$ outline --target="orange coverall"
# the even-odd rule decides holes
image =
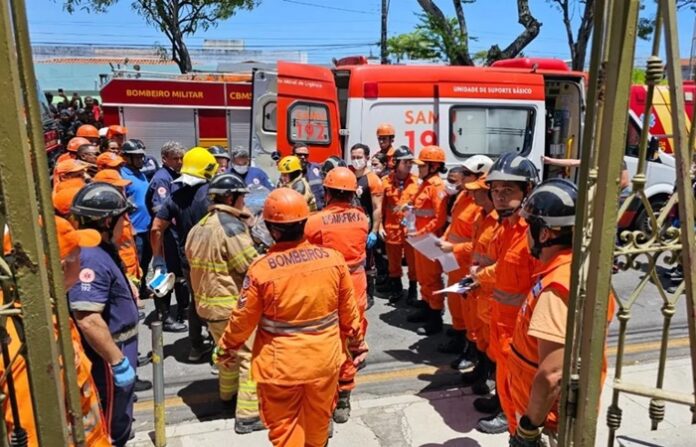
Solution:
[[[254,261],[250,267],[244,282],[240,299],[217,346],[228,354],[238,350],[253,331],[257,330],[253,352],[252,375],[257,382],[262,420],[269,429],[269,438],[274,446],[295,447],[322,447],[326,444],[337,388],[339,368],[345,359],[343,340],[360,345],[360,319],[348,268],[342,255],[334,250],[317,246],[304,240],[297,242],[281,242],[272,246],[267,254]]]
[[[445,199],[447,195],[444,189],[444,183],[438,175],[434,175],[423,180],[413,200],[415,218],[416,235],[422,235],[430,233],[440,235],[446,222],[446,204]],[[435,291],[442,289],[442,269],[439,262],[430,260],[416,251],[415,255],[416,267],[416,273],[423,300],[434,310],[442,310],[444,306],[444,295],[434,295]]]
[[[361,336],[364,340],[368,323],[365,317],[365,313],[367,305],[367,285],[365,267],[367,235],[369,231],[368,226],[368,218],[362,210],[348,203],[332,202],[321,211],[309,217],[305,227],[305,235],[310,243],[323,247],[331,248],[342,254],[348,266],[353,284],[355,297],[361,322]],[[355,389],[355,377],[358,372],[349,355],[342,365],[339,376],[339,391],[349,391]]]
[[[449,225],[445,231],[442,239],[454,245],[453,252],[460,268],[448,274],[448,286],[459,281],[469,274],[469,270],[471,263],[473,224],[477,214],[481,208],[473,202],[472,195],[465,191],[457,196],[451,211],[451,216],[448,216]],[[447,303],[452,319],[452,325],[454,329],[459,331],[466,330],[469,338],[472,334],[468,334],[471,330],[470,322],[472,314],[475,313],[475,302],[472,298],[473,293],[467,297],[463,297],[459,294],[448,293],[447,298]]]
[[[567,306],[570,293],[572,250],[568,248],[558,253],[553,259],[539,267],[535,274],[536,284],[528,294],[525,303],[518,313],[511,343],[511,351],[508,362],[508,374],[504,383],[505,393],[510,395],[512,399],[512,404],[506,411],[510,433],[515,432],[519,418],[524,415],[528,405],[532,386],[539,365],[538,338],[529,334],[530,323],[534,314],[538,299],[543,292],[551,291],[560,297]],[[547,416],[545,427],[553,432],[557,431],[559,416],[559,411],[556,403]],[[609,296],[609,302],[607,320],[607,328],[611,321],[614,311],[615,304],[613,296]],[[607,364],[605,351],[604,355],[600,387],[603,385],[606,378]]]
[[[493,356],[492,360],[496,363],[496,383],[503,384],[508,373],[507,368],[507,361],[510,354],[510,343],[515,325],[517,314],[533,284],[533,275],[537,262],[529,253],[526,234],[528,225],[522,216],[516,215],[504,220],[500,225],[499,235],[495,240],[497,252],[497,260],[495,266],[495,284],[492,294],[493,300],[491,310],[490,333],[490,346]],[[505,392],[505,388],[501,386],[496,389],[503,409],[508,413],[511,405],[511,396]]]
[[[469,300],[474,295],[476,304],[474,330],[472,340],[476,342],[478,351],[488,353],[492,293],[495,282],[495,266],[496,256],[494,240],[499,228],[497,211],[493,210],[488,214],[482,208],[478,213],[473,225],[473,236],[472,265],[476,265],[481,269],[478,276],[479,286],[470,293]]]
[[[414,251],[412,247],[405,241],[406,229],[402,224],[404,217],[404,207],[411,203],[418,190],[417,176],[409,176],[401,182],[393,173],[383,179],[384,196],[382,210],[386,252],[388,261],[389,278],[402,278],[402,258],[406,257],[409,281],[417,281],[416,274]]]
[[[138,260],[138,255],[134,238],[134,230],[128,217],[126,214],[122,235],[117,245],[119,256],[124,265],[125,271],[128,278],[136,287],[139,287],[141,278],[143,273]]]

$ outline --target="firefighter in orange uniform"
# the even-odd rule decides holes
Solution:
[[[14,429],[20,427],[27,432],[27,447],[39,446],[31,400],[31,391],[24,356],[20,354],[22,343],[15,318],[6,318],[5,329],[10,341],[8,348],[10,358],[15,358],[11,366],[13,381],[13,389],[9,390],[9,384],[5,380],[0,381],[2,393],[9,397],[3,401],[3,410],[7,433],[12,433]],[[71,318],[69,323],[77,375],[77,385],[80,396],[83,426],[85,431],[86,446],[105,447],[112,445],[107,429],[107,425],[101,412],[98,393],[91,375],[91,362],[87,357],[82,346],[79,333]],[[80,247],[93,247],[98,245],[101,239],[99,233],[94,230],[75,230],[68,221],[60,217],[55,217],[59,249],[64,275],[65,287],[66,291],[77,281],[80,270]],[[11,408],[12,399],[17,403],[18,413],[14,415]],[[0,360],[0,374],[4,374],[8,366]],[[54,329],[57,337],[57,327],[54,323]]]
[[[87,165],[75,159],[66,159],[56,164],[53,177],[53,194],[60,192],[61,189],[76,187],[81,187],[86,184],[87,172]]]
[[[393,158],[395,149],[393,147],[395,136],[395,129],[391,124],[383,123],[378,126],[376,133],[379,147],[380,147],[380,152],[387,156],[387,162],[386,164],[388,169],[392,169],[394,164]]]
[[[365,266],[367,241],[369,221],[362,209],[352,205],[358,186],[355,174],[347,167],[337,167],[329,172],[324,180],[325,198],[326,207],[318,213],[310,216],[305,227],[305,234],[309,242],[318,246],[331,248],[341,253],[344,257],[351,273],[355,296],[361,321],[361,339],[365,338],[367,323],[365,316],[367,304],[367,286]],[[341,367],[338,385],[338,402],[332,418],[337,423],[346,423],[350,415],[350,395],[355,386],[356,367],[349,356]],[[368,348],[363,346],[363,351]]]
[[[304,227],[310,212],[305,197],[289,188],[280,188],[270,193],[264,205],[263,216],[269,231],[275,242],[266,255],[256,259],[249,268],[237,306],[214,352],[214,361],[222,365],[234,363],[236,352],[256,328],[257,332],[253,353],[252,375],[257,382],[262,420],[269,429],[269,438],[274,446],[295,446],[322,447],[327,443],[338,380],[339,369],[345,358],[343,341],[347,340],[347,347],[356,365],[365,360],[367,352],[360,349],[365,345],[361,335],[360,318],[347,265],[342,255],[336,251],[309,243],[304,237]]]
[[[465,184],[476,180],[481,176],[486,174],[493,162],[490,158],[482,155],[475,155],[466,159],[462,165],[449,170],[445,189],[451,200],[454,199],[451,209],[447,216],[448,226],[440,242],[441,249],[446,253],[453,253],[459,266],[457,270],[448,273],[448,285],[458,282],[468,275],[471,262],[471,255],[473,247],[473,223],[480,210],[480,206],[475,203],[471,194],[464,188]],[[438,348],[439,352],[458,354],[457,368],[460,361],[464,359],[465,351],[470,351],[472,344],[466,343],[467,337],[471,340],[474,334],[472,330],[474,309],[472,299],[463,299],[461,295],[450,293],[447,297],[447,303],[452,319],[453,337],[445,344],[441,344]]]
[[[75,137],[70,139],[68,143],[65,148],[66,152],[62,153],[56,160],[56,165],[64,160],[73,159],[73,160],[77,158],[77,151],[80,146],[91,144],[89,140],[83,137]],[[54,178],[55,176],[55,170],[54,172]]]
[[[543,430],[549,437],[550,444],[555,445],[559,418],[558,405],[562,376],[571,273],[573,231],[578,188],[569,181],[557,178],[548,180],[535,189],[525,203],[522,214],[528,222],[527,235],[531,255],[540,261],[534,273],[534,284],[518,314],[512,338],[508,372],[505,383],[506,391],[512,398],[512,405],[505,409],[510,425],[510,445],[514,447],[534,447],[546,445],[541,439]],[[614,297],[609,296],[607,328],[613,313]],[[606,357],[601,381],[603,385],[606,372]]]
[[[446,193],[444,184],[439,174],[446,172],[444,151],[439,146],[426,146],[421,149],[418,158],[415,162],[418,166],[421,182],[412,203],[415,220],[415,229],[411,229],[407,235],[411,237],[423,236],[430,233],[440,237],[446,224]],[[442,331],[442,312],[444,308],[444,297],[440,295],[435,295],[434,292],[443,288],[442,279],[442,269],[438,261],[433,261],[416,251],[415,255],[417,279],[421,289],[421,295],[423,302],[420,309],[406,318],[410,322],[425,322],[424,326],[418,328],[417,332],[421,335],[432,335]]]
[[[514,327],[517,313],[532,285],[532,275],[537,261],[529,254],[526,234],[527,222],[518,214],[521,205],[538,181],[538,171],[531,161],[514,153],[503,153],[490,169],[487,179],[495,208],[501,220],[501,229],[496,239],[497,259],[495,266],[495,285],[492,294],[493,298],[490,327],[490,343],[493,359],[496,363],[496,394],[488,398],[479,398],[474,401],[476,410],[493,415],[478,421],[477,430],[486,433],[504,433],[508,428],[508,422],[503,409],[511,405],[510,397],[502,386],[507,373],[507,361],[510,351],[509,345]],[[471,276],[474,281],[478,283],[477,270],[473,270]]]
[[[98,129],[94,126],[89,124],[84,124],[78,128],[76,133],[76,137],[81,137],[87,139],[91,144],[96,145],[99,143],[99,139],[100,137]]]
[[[474,182],[465,184],[465,189],[469,191],[480,210],[477,214],[473,224],[473,244],[470,269],[477,272],[478,287],[469,292],[467,299],[473,300],[476,304],[472,310],[475,314],[474,334],[476,349],[462,360],[457,359],[458,364],[452,364],[453,368],[463,370],[474,369],[462,374],[462,381],[465,386],[471,386],[474,394],[483,395],[489,394],[492,390],[491,384],[495,378],[493,365],[488,356],[491,304],[492,294],[495,283],[495,262],[497,255],[494,243],[499,226],[498,222],[499,218],[489,194],[489,188],[485,175],[480,177]]]

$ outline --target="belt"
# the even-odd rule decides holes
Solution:
[[[304,334],[315,333],[334,326],[338,324],[338,312],[334,311],[323,317],[309,321],[298,323],[292,323],[280,321],[276,321],[263,316],[259,324],[260,329],[273,334],[279,335]]]
[[[424,217],[434,217],[436,212],[432,209],[414,209],[414,212],[415,216]]]
[[[526,294],[512,293],[506,292],[499,289],[493,289],[493,298],[500,303],[511,306],[519,306],[523,303],[521,302],[526,298]]]
[[[510,344],[511,351],[521,360],[524,362],[528,365],[536,369],[539,365],[536,363],[528,359],[524,356],[517,350],[513,344]]]
[[[363,263],[361,263],[353,266],[348,266],[350,273],[354,273],[362,270],[363,272],[365,267]]]
[[[116,333],[112,334],[112,338],[115,343],[123,343],[137,336],[138,332],[137,326],[132,326],[124,329]]]

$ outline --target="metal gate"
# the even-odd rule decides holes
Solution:
[[[675,0],[658,0],[652,55],[648,60],[646,80],[648,88],[642,129],[648,130],[654,86],[663,79],[665,68],[670,91],[674,132],[674,152],[677,168],[676,191],[663,209],[653,209],[644,193],[648,139],[647,131],[642,131],[637,173],[632,180],[632,192],[621,207],[622,212],[634,201],[640,201],[647,210],[650,221],[648,231],[623,231],[617,240],[618,179],[623,151],[627,126],[627,108],[636,41],[639,0],[606,0],[595,2],[595,23],[592,48],[585,133],[579,184],[589,186],[580,190],[576,225],[575,250],[562,388],[559,446],[594,446],[601,389],[601,375],[606,338],[606,316],[610,299],[616,299],[619,334],[612,394],[606,422],[610,428],[607,445],[611,446],[621,423],[621,394],[650,397],[649,415],[654,430],[664,417],[665,401],[686,405],[696,411],[695,382],[684,387],[686,391],[664,390],[663,386],[671,319],[676,312],[687,312],[692,369],[696,374],[696,292],[696,242],[694,238],[694,200],[689,173],[696,131],[687,136],[683,87],[678,44]],[[661,345],[654,387],[622,381],[622,370],[626,335],[630,330],[631,308],[640,300],[649,281],[654,282],[662,301],[661,318],[663,322]],[[612,264],[615,258],[623,269],[645,267],[648,271],[629,296],[618,296],[611,287]],[[667,291],[658,278],[658,265],[682,264],[685,280],[673,291]],[[682,226],[675,229],[668,217],[671,208],[677,204]],[[666,47],[667,61],[662,61],[659,56],[661,42]],[[696,412],[691,422],[696,423]]]

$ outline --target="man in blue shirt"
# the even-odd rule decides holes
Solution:
[[[121,177],[132,182],[125,189],[128,200],[136,207],[128,214],[135,232],[135,241],[139,259],[139,263],[143,273],[143,279],[140,284],[139,293],[141,298],[147,298],[148,291],[145,279],[147,275],[152,253],[149,241],[149,233],[151,218],[146,201],[146,196],[149,184],[147,178],[141,171],[145,157],[145,148],[139,140],[129,139],[122,144],[122,156],[126,163],[121,169]]]
[[[248,149],[241,148],[235,148],[232,154],[232,160],[228,172],[235,174],[241,178],[251,190],[262,186],[272,192],[274,188],[267,174],[262,169],[250,165],[250,157]]]
[[[110,184],[97,182],[84,187],[77,193],[71,208],[72,215],[76,217],[78,227],[98,230],[102,239],[99,246],[81,249],[79,281],[68,291],[69,304],[83,339],[86,353],[92,363],[92,374],[99,393],[103,413],[110,427],[110,435],[115,446],[124,446],[130,437],[133,417],[134,387],[136,376],[134,368],[137,363],[138,340],[137,336],[138,312],[130,285],[124,271],[114,242],[120,239],[126,215],[131,206],[118,189]]]
[[[303,143],[296,143],[293,148],[293,154],[299,158],[302,164],[304,175],[316,200],[317,207],[318,211],[324,208],[324,196],[323,179],[321,173],[321,166],[317,164],[308,161],[309,153],[309,149],[307,145]]]
[[[170,315],[171,293],[162,297],[158,297],[155,301],[159,319],[163,322],[163,330],[170,332],[183,332],[188,329],[184,321],[187,308],[189,304],[189,290],[181,266],[176,230],[169,227],[164,233],[164,258],[167,270],[176,276],[174,291],[177,302],[176,320]],[[146,202],[152,218],[154,218],[167,200],[181,184],[172,182],[179,177],[185,152],[184,148],[179,142],[169,141],[162,146],[161,153],[162,167],[155,172],[149,185],[146,195]]]
[[[153,268],[162,272],[167,273],[167,267],[163,256],[164,252],[163,245],[164,233],[172,224],[178,233],[177,246],[182,264],[183,272],[188,281],[190,274],[190,269],[185,254],[185,244],[189,231],[207,214],[209,205],[208,194],[208,183],[217,172],[218,165],[213,155],[204,148],[197,147],[190,150],[184,155],[181,175],[173,182],[181,184],[164,203],[155,216],[151,231],[151,241],[153,252]],[[191,348],[188,358],[190,362],[200,362],[210,350],[211,346],[205,344],[202,334],[203,324],[196,311],[195,303],[191,302],[188,308],[189,339],[191,344]],[[195,295],[191,294],[193,301],[195,301]]]

